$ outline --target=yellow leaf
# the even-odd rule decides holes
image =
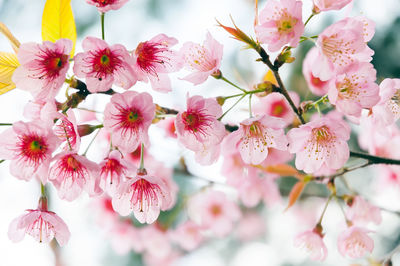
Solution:
[[[19,63],[16,55],[12,53],[2,52],[0,52],[0,95],[5,93],[15,88],[15,84],[13,83],[11,78],[12,78],[13,73],[18,66],[19,66]]]
[[[270,82],[276,86],[278,86],[277,80],[276,79],[272,71],[270,70],[268,70],[268,71],[265,75],[263,79],[263,81],[268,81]]]
[[[0,23],[0,32],[8,39],[11,44],[14,50],[16,54],[20,45],[20,43],[11,32],[7,27],[6,25],[1,22]]]
[[[289,209],[289,208],[293,206],[301,194],[306,184],[305,182],[299,181],[293,187],[289,195],[289,202],[287,207],[285,210],[285,211]]]
[[[42,19],[42,37],[43,41],[50,41],[55,42],[61,38],[65,38],[70,39],[73,43],[73,47],[71,53],[71,57],[73,57],[77,35],[76,34],[76,30],[74,18],[70,2],[72,0],[47,0],[44,9]]]

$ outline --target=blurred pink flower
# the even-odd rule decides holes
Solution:
[[[128,0],[86,0],[87,3],[96,7],[97,7],[98,11],[104,13],[110,10],[117,10],[121,8]]]
[[[273,0],[269,0],[264,8],[259,15],[259,23],[261,23],[254,28],[258,39],[261,43],[268,44],[268,51],[275,52],[281,49],[284,45],[288,45],[292,47],[297,47],[301,36],[304,31],[304,25],[302,21],[302,2],[295,0],[283,0],[279,1]]]
[[[345,257],[347,256],[351,258],[359,258],[365,256],[367,252],[371,253],[374,248],[374,242],[372,238],[367,235],[370,231],[366,230],[366,229],[354,226],[351,226],[345,230],[339,235],[337,244],[340,254]]]
[[[129,169],[130,168],[126,160],[122,158],[121,152],[114,150],[109,153],[108,157],[103,160],[99,165],[100,167],[100,187],[112,197],[117,191],[120,185],[125,179]]]
[[[313,71],[312,70],[318,62],[317,63],[318,57],[319,51],[318,53],[318,48],[314,47],[307,53],[307,54],[303,62],[303,74],[309,88],[312,93],[319,96],[324,96],[322,95],[328,94],[327,93],[329,89],[329,83],[330,79],[326,80],[322,80],[319,78],[313,75]]]
[[[197,248],[204,240],[204,238],[201,231],[201,227],[192,221],[189,220],[185,222],[177,226],[177,227],[172,233],[171,231],[171,236],[172,240],[178,244],[181,248],[187,251],[191,251]]]
[[[328,252],[321,235],[317,233],[313,230],[309,230],[302,233],[301,233],[295,237],[294,242],[294,246],[297,247],[301,248],[305,250],[309,253],[311,259],[315,261],[322,261],[326,259],[327,253]]]
[[[149,225],[140,228],[140,235],[145,252],[147,254],[154,259],[155,262],[159,261],[168,260],[169,256],[173,253],[169,232],[166,228],[162,227],[157,221],[156,223]],[[158,265],[166,265],[164,264],[155,264]]]
[[[47,176],[52,154],[57,147],[59,143],[57,138],[50,129],[42,126],[41,121],[25,123],[25,122],[20,121],[13,123],[13,127],[6,130],[0,134],[0,158],[7,160],[11,160],[10,169],[10,173],[19,179],[25,180],[27,181],[36,178],[44,184],[47,182]]]
[[[159,34],[151,39],[151,40],[139,43],[133,55],[133,68],[137,74],[139,80],[145,82],[150,81],[153,90],[163,92],[167,92],[171,91],[171,82],[167,74],[175,72],[182,68],[183,62],[181,57],[178,52],[170,49],[170,48],[178,43],[178,42],[175,38],[169,37],[164,34]]]
[[[21,44],[18,53],[18,60],[20,65],[14,72],[12,78],[13,82],[16,84],[17,88],[31,92],[36,99],[50,99],[55,97],[65,80],[69,65],[69,55],[72,48],[72,42],[68,39],[60,39],[54,43],[46,41],[41,44],[29,43]]]
[[[339,10],[346,6],[347,5],[353,1],[351,0],[313,0],[315,13],[316,12],[334,10]]]
[[[87,89],[92,93],[108,91],[113,84],[128,89],[136,83],[137,79],[136,75],[131,66],[130,67],[132,59],[125,47],[123,45],[117,44],[110,46],[103,40],[93,37],[86,37],[82,44],[84,52],[76,54],[74,58],[74,64],[73,71],[77,77],[86,79]]]
[[[115,94],[112,96],[110,101],[106,106],[104,113],[104,126],[112,135],[112,144],[126,152],[131,152],[137,149],[140,143],[144,143],[147,147],[149,144],[148,135],[147,131],[155,115],[155,107],[151,95],[145,92],[143,93],[139,93],[132,91],[128,91],[121,94]]]
[[[162,128],[164,129],[165,133],[166,136],[172,138],[177,138],[176,130],[175,125],[175,118],[170,117],[162,120],[158,123],[156,124],[158,125]]]
[[[314,173],[323,169],[339,169],[345,164],[349,157],[349,150],[347,141],[350,137],[350,127],[342,120],[336,119],[326,116],[313,121],[312,121],[300,126],[299,128],[294,128],[289,131],[287,135],[289,142],[289,151],[296,154],[295,164],[297,169],[305,171],[307,173]]]
[[[195,85],[201,84],[206,81],[209,76],[218,73],[223,53],[223,45],[218,42],[213,38],[208,31],[206,39],[202,45],[191,42],[184,43],[180,51],[184,59],[184,67],[193,72],[182,79],[189,81]]]
[[[141,238],[141,234],[139,229],[138,229],[132,224],[131,220],[120,220],[113,224],[115,225],[111,229],[107,234],[110,239],[112,247],[116,253],[120,255],[124,255],[128,253],[133,250],[138,253],[142,252],[144,248]]]
[[[372,222],[378,225],[380,224],[382,220],[381,213],[380,209],[377,207],[368,203],[365,199],[360,196],[356,196],[353,200],[350,207],[347,211],[346,214],[347,214],[347,218],[354,223],[362,225],[369,224],[367,223]]]
[[[266,226],[264,220],[262,216],[256,212],[248,212],[250,213],[245,213],[241,219],[240,219],[236,229],[236,233],[238,238],[242,241],[250,241],[255,239],[264,237],[264,234],[266,230]]]
[[[379,124],[382,128],[383,127],[394,124],[400,117],[400,79],[388,79],[383,80],[379,85],[380,89],[379,93],[380,99],[379,103],[372,108],[372,113],[374,118],[374,122]]]

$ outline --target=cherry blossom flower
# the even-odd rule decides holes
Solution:
[[[208,31],[206,39],[202,45],[191,42],[184,43],[180,51],[184,58],[184,67],[193,72],[182,79],[189,81],[195,85],[198,85],[206,81],[209,76],[218,73],[223,53],[223,45],[218,42],[213,38]]]
[[[374,23],[371,21],[363,17],[356,17],[354,18],[346,18],[326,28],[319,36],[317,40],[317,45],[319,52],[318,57],[314,60],[315,64],[312,69],[312,73],[314,77],[317,77],[324,81],[329,79],[336,75],[345,72],[348,66],[357,62],[370,62],[374,53],[366,44],[374,36]]]
[[[351,116],[360,117],[362,108],[371,108],[379,102],[379,86],[375,83],[376,77],[376,71],[371,63],[358,63],[350,66],[344,74],[337,75],[335,79],[330,82],[328,96],[330,102],[336,106],[338,111],[344,114]]]
[[[379,124],[381,128],[385,128],[386,126],[394,124],[400,117],[400,79],[385,79],[379,84],[380,89],[379,93],[380,97],[380,102],[372,108],[372,112],[374,119],[374,123]]]
[[[159,34],[151,39],[151,40],[139,43],[133,55],[133,68],[137,74],[139,80],[145,82],[150,81],[152,88],[157,91],[163,92],[167,92],[171,91],[171,82],[167,74],[175,72],[182,68],[183,61],[179,53],[170,49],[170,48],[178,43],[178,42],[175,38],[169,37],[164,34]]]
[[[26,234],[30,235],[37,241],[41,243],[49,243],[55,237],[60,246],[64,246],[68,241],[70,237],[70,233],[67,226],[64,222],[58,215],[53,212],[47,210],[47,200],[42,198],[39,202],[39,208],[34,210],[30,209],[25,211],[26,213],[14,219],[11,223],[9,227],[8,234],[9,239],[14,242],[18,242],[22,240]]]
[[[187,148],[195,152],[196,156],[196,161],[202,164],[210,164],[216,161],[219,155],[219,145],[226,134],[224,125],[220,121],[216,120],[222,115],[222,109],[221,107],[214,98],[204,98],[200,96],[193,96],[187,99],[187,109],[183,112],[179,112],[175,120],[175,127],[179,142],[181,143]]]
[[[155,107],[151,95],[145,92],[143,93],[139,93],[132,91],[128,91],[121,94],[115,94],[112,96],[110,101],[106,106],[104,113],[104,126],[108,131],[112,133],[112,142],[113,146],[116,146],[124,151],[129,152],[136,150],[140,143],[144,143],[147,147],[149,143],[147,131],[155,115]]]
[[[128,0],[86,0],[87,3],[96,7],[97,7],[98,11],[104,13],[110,10],[117,10],[121,8]]]
[[[166,266],[172,266],[177,265],[177,264],[182,256],[179,251],[173,250],[170,252],[165,256],[154,256],[153,254],[149,253],[144,253],[143,260],[147,266],[157,266],[161,265]]]
[[[80,135],[78,134],[78,130],[76,120],[76,118],[72,109],[69,109],[66,114],[67,115],[57,113],[58,115],[58,119],[55,125],[53,130],[57,137],[63,142],[65,142],[63,148],[65,150],[71,150],[78,151],[80,147]]]
[[[114,196],[112,202],[113,207],[120,215],[125,216],[129,215],[132,211],[139,222],[151,224],[157,219],[161,210],[165,210],[170,207],[171,197],[170,193],[166,185],[162,179],[153,176],[147,175],[146,171],[138,170],[136,177],[129,179],[122,184]]]
[[[315,65],[319,63],[315,60],[318,60],[318,56],[319,52],[318,53],[318,48],[314,47],[307,53],[307,54],[303,62],[303,74],[309,88],[312,93],[319,96],[324,96],[322,95],[328,94],[327,93],[329,89],[329,83],[330,79],[326,80],[322,80],[318,77],[314,76],[312,71]]]
[[[74,60],[75,61],[73,69],[74,72],[77,77],[86,79],[87,88],[91,93],[102,92],[109,90],[113,84],[128,89],[134,85],[137,79],[135,73],[130,65],[132,59],[124,46],[117,44],[110,46],[103,40],[93,37],[86,37],[82,44],[84,52],[76,54]]]
[[[379,208],[368,203],[365,199],[360,196],[357,196],[352,200],[350,208],[347,211],[347,215],[348,219],[354,223],[361,224],[366,224],[370,222],[372,222],[376,224],[380,224],[382,220],[381,213]]]
[[[154,262],[155,261],[166,259],[173,253],[170,237],[169,231],[158,223],[155,223],[141,228],[141,238],[144,249],[147,254],[154,258]],[[166,265],[162,263],[160,263],[155,265]]]
[[[130,168],[127,163],[125,159],[123,159],[120,152],[116,150],[110,152],[107,158],[103,160],[100,164],[100,187],[111,196],[115,194],[118,189],[120,185],[125,179],[126,175]]]
[[[273,117],[266,115],[262,115],[247,119],[240,123],[240,128],[226,137],[223,144],[223,149],[230,149],[234,148],[239,150],[242,158],[245,163],[257,165],[267,158],[268,154],[268,148],[274,148],[280,150],[287,150],[287,140],[283,129],[286,123],[280,118]]]
[[[263,217],[256,212],[250,212],[243,215],[238,224],[236,231],[237,237],[242,241],[250,241],[264,236],[265,231],[266,227]]]
[[[347,5],[353,1],[351,0],[313,0],[314,6],[314,12],[326,11],[333,10],[339,10],[346,6]]]
[[[64,151],[53,158],[54,162],[49,171],[49,178],[57,189],[59,197],[68,201],[74,201],[81,193],[84,189],[90,196],[94,196],[100,194],[101,190],[99,187],[99,168],[97,164],[88,160],[86,157],[78,155],[73,151]]]
[[[201,231],[201,227],[192,221],[189,220],[179,225],[171,234],[171,236],[172,240],[185,250],[190,251],[191,251],[197,248],[204,240],[204,238]]]
[[[33,43],[29,43],[21,44],[18,53],[18,60],[20,65],[14,72],[12,78],[13,81],[19,89],[28,91],[37,99],[50,99],[55,97],[65,80],[69,65],[69,57],[72,47],[72,42],[68,39],[60,39],[54,43],[46,41],[41,44]]]
[[[374,240],[366,234],[370,232],[368,230],[355,226],[351,226],[345,230],[339,235],[337,245],[338,245],[338,249],[342,256],[346,257],[347,256],[351,258],[359,258],[365,256],[367,252],[371,253],[374,248]]]
[[[294,245],[305,250],[309,253],[311,259],[315,261],[322,261],[326,259],[327,253],[327,249],[323,241],[322,236],[313,230],[309,230],[304,232],[297,235],[294,241]]]
[[[128,253],[132,250],[136,252],[142,252],[144,248],[143,244],[141,240],[141,232],[132,224],[131,220],[122,220],[124,221],[119,221],[115,223],[113,227],[107,234],[110,240],[112,248],[116,253],[120,255],[124,255]]]
[[[47,181],[47,176],[52,154],[57,147],[59,142],[56,136],[52,132],[50,128],[44,127],[38,122],[31,122],[27,123],[19,121],[13,124],[12,128],[8,129],[0,134],[0,156],[2,159],[11,160],[10,169],[11,174],[19,179],[29,181],[32,177],[36,178],[45,184]]]
[[[212,190],[207,190],[207,191],[198,193],[189,200],[188,207],[189,217],[204,229],[207,229],[213,232],[217,237],[221,237],[225,236],[231,232],[233,228],[233,223],[239,219],[241,215],[240,209],[238,207],[233,201],[229,200],[223,192]]]
[[[175,118],[167,118],[156,124],[158,125],[165,130],[165,133],[167,137],[173,138],[177,138],[176,130],[175,125]]]
[[[289,131],[287,135],[289,142],[289,152],[296,153],[296,158],[295,163],[297,169],[305,171],[307,173],[314,173],[322,169],[338,169],[342,167],[349,158],[349,149],[346,141],[350,138],[350,127],[342,120],[336,119],[326,116],[325,117],[319,118],[306,124],[302,125],[298,128],[294,128]]]
[[[259,41],[268,45],[268,51],[275,52],[281,49],[286,44],[296,48],[304,31],[304,25],[302,21],[302,2],[295,0],[283,0],[279,1],[273,0],[269,0],[264,8],[259,15],[259,24],[254,28]]]

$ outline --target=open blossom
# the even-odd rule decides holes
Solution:
[[[139,170],[135,178],[130,178],[122,184],[112,199],[112,203],[114,210],[118,212],[120,215],[125,216],[129,215],[132,211],[139,222],[151,224],[157,219],[161,210],[165,210],[170,206],[171,198],[170,193],[163,180],[153,176],[147,175],[147,173]]]
[[[35,122],[26,123],[21,121],[13,124],[12,128],[8,129],[0,134],[0,156],[2,159],[11,160],[10,169],[11,174],[16,177],[23,180],[30,180],[32,177],[37,178],[43,183],[47,183],[47,175],[51,159],[51,155],[58,145],[58,139],[52,132],[50,128],[44,127],[39,123]]]
[[[338,169],[342,167],[349,158],[349,149],[346,141],[350,138],[350,128],[344,121],[326,116],[325,117],[319,118],[306,124],[302,125],[298,128],[294,128],[289,131],[287,135],[289,142],[289,151],[296,154],[295,164],[297,169],[305,171],[307,173],[314,173],[323,169]]]
[[[380,124],[382,128],[385,128],[386,126],[394,124],[400,117],[400,79],[385,79],[379,84],[380,89],[379,94],[380,98],[380,102],[372,108],[372,113],[374,118],[374,122]]]
[[[93,37],[88,37],[84,39],[82,44],[84,52],[76,54],[74,58],[74,64],[73,71],[77,77],[86,79],[86,84],[89,91],[93,93],[98,92],[103,92],[109,90],[113,84],[128,89],[136,83],[137,79],[135,73],[130,65],[132,59],[129,54],[129,53],[123,45],[117,44],[110,46],[103,40]]]
[[[322,261],[326,259],[327,253],[327,249],[320,234],[316,233],[314,230],[310,230],[304,232],[297,235],[294,241],[294,245],[305,250],[309,253],[311,259],[315,261]]]
[[[366,234],[370,232],[368,230],[355,226],[351,226],[345,230],[339,235],[337,244],[340,254],[345,257],[347,256],[351,258],[359,258],[365,256],[367,252],[372,253],[374,246],[374,240]]]
[[[164,34],[159,34],[151,39],[151,40],[139,43],[133,55],[133,68],[137,74],[139,80],[145,82],[150,81],[152,88],[157,91],[163,92],[167,92],[171,91],[171,82],[167,74],[170,73],[177,72],[182,66],[182,59],[178,52],[171,49],[171,47],[177,44],[178,42],[175,38],[169,37]]]
[[[357,62],[370,62],[374,53],[366,44],[374,36],[374,23],[366,18],[364,17],[355,17],[353,18],[346,18],[326,28],[319,36],[317,40],[317,46],[319,50],[318,56],[312,69],[312,74],[324,81],[329,79],[338,74],[345,72],[348,66]]]
[[[225,135],[225,127],[221,122],[217,120],[222,114],[222,109],[221,107],[214,98],[204,98],[200,96],[193,96],[187,99],[187,110],[178,114],[175,120],[175,126],[179,141],[187,148],[195,152],[196,154],[196,159],[199,163],[208,164],[215,162],[219,155],[219,145],[224,137]],[[205,161],[201,159],[205,157]]]
[[[148,135],[147,131],[155,115],[155,107],[151,95],[145,92],[143,93],[139,93],[132,91],[128,91],[121,94],[115,94],[112,96],[110,101],[106,106],[104,113],[104,126],[112,135],[112,144],[120,148],[124,151],[129,152],[136,150],[140,143],[144,143],[146,146],[149,145]]]
[[[77,123],[76,122],[76,118],[72,109],[69,109],[66,114],[66,115],[57,113],[58,115],[58,119],[53,129],[53,130],[56,135],[64,144],[63,149],[66,150],[70,150],[78,151],[80,147],[80,136],[78,133]]]
[[[218,237],[224,237],[232,231],[234,222],[240,219],[241,213],[239,208],[233,201],[229,200],[223,192],[213,190],[209,190],[204,192],[201,192],[191,198],[188,204],[188,211],[191,218],[204,229],[210,230]]]
[[[177,243],[181,247],[185,250],[190,251],[195,249],[205,240],[201,231],[201,227],[192,221],[189,220],[181,224],[171,233],[171,237],[173,241]]]
[[[279,50],[285,45],[289,45],[292,47],[297,47],[301,36],[304,31],[304,25],[302,21],[302,2],[295,0],[283,0],[279,1],[273,0],[269,0],[264,8],[260,13],[259,18],[259,24],[254,28],[259,41],[262,43],[268,44],[268,51],[275,52]]]
[[[227,136],[224,141],[223,149],[230,149],[235,148],[239,150],[242,158],[245,163],[257,165],[266,159],[268,154],[268,148],[274,148],[280,150],[287,150],[287,139],[284,133],[285,122],[280,118],[273,117],[266,115],[262,115],[247,119],[241,122],[239,129]]]
[[[98,11],[104,13],[110,10],[117,10],[123,6],[129,0],[86,0],[87,3],[96,7],[97,7]]]
[[[360,117],[362,108],[371,108],[379,102],[379,86],[375,83],[376,77],[376,71],[371,63],[357,63],[350,66],[345,73],[338,75],[330,82],[328,94],[329,100],[332,104],[336,105],[338,111],[349,116]]]
[[[319,63],[315,60],[318,60],[318,48],[314,47],[310,49],[310,50],[307,54],[303,62],[303,69],[302,69],[304,77],[311,92],[316,95],[321,96],[326,95],[329,89],[329,79],[327,80],[321,80],[320,78],[313,75],[313,70],[316,64],[318,64]]]
[[[30,91],[35,98],[51,99],[57,94],[65,79],[69,64],[69,55],[72,48],[72,42],[68,39],[61,39],[54,43],[47,41],[43,42],[42,44],[30,43],[21,44],[18,53],[18,60],[20,65],[14,72],[12,78],[13,81],[19,89]]]
[[[348,219],[354,223],[361,224],[366,224],[370,222],[372,222],[378,225],[382,222],[381,212],[379,208],[369,203],[363,198],[360,196],[356,196],[353,200],[350,207],[347,211],[347,215]]]
[[[206,39],[202,45],[191,42],[186,42],[183,46],[180,51],[184,58],[184,67],[194,73],[192,73],[183,78],[183,79],[188,81],[196,85],[200,84],[206,81],[209,76],[218,73],[219,68],[223,53],[223,45],[218,42],[212,37],[210,33],[207,33]]]
[[[99,168],[97,164],[88,160],[86,157],[78,155],[73,151],[66,151],[57,155],[53,158],[54,164],[50,167],[49,178],[57,189],[59,197],[68,201],[75,200],[81,193],[83,189],[91,196],[97,195],[101,193],[99,186]]]
[[[351,0],[313,0],[314,6],[314,11],[316,12],[334,10],[339,10],[346,6],[347,5],[353,1]]]
[[[118,189],[120,185],[125,179],[127,172],[128,174],[129,167],[126,161],[122,157],[120,151],[115,150],[110,152],[107,158],[103,160],[100,164],[100,187],[111,196],[115,194]]]

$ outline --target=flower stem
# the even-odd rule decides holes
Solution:
[[[308,24],[312,17],[314,17],[315,13],[312,13],[308,18],[304,24],[304,27]]]
[[[246,90],[240,87],[227,79],[223,76],[221,75],[220,79],[231,85],[236,88],[242,91],[242,92],[246,92]]]
[[[89,149],[94,142],[94,141],[98,135],[100,131],[101,130],[98,130],[90,142],[85,151],[83,154],[83,156],[87,156],[86,155]]]
[[[223,117],[237,105],[247,94],[245,92],[242,96],[242,97],[239,98],[230,108],[221,115],[222,116],[217,119],[220,121],[221,121]]]
[[[145,144],[141,143],[140,158],[140,163],[139,170],[143,170],[145,169],[144,166],[144,145]]]
[[[328,200],[327,200],[323,210],[319,219],[317,225],[321,225],[323,218],[326,212],[328,206],[333,196],[333,194],[331,194],[328,198]]]
[[[0,123],[0,126],[11,126],[14,124],[10,123]]]
[[[40,183],[41,187],[41,195],[42,197],[46,197],[46,190],[45,185],[42,184],[44,183]]]
[[[105,35],[104,24],[104,20],[105,14],[103,11],[100,16],[101,20],[101,26],[102,36],[102,40],[105,40]]]

